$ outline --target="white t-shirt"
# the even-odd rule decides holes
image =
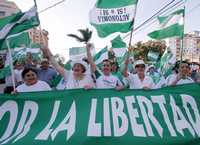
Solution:
[[[105,88],[109,89],[110,88],[114,88],[118,86],[122,86],[122,84],[120,80],[115,76],[111,75],[107,76],[103,75],[101,76],[96,80],[96,84],[97,88]]]
[[[129,75],[126,79],[128,84],[129,84],[130,89],[142,89],[143,87],[147,87],[151,89],[154,89],[155,85],[152,78],[148,76],[145,76],[144,80],[142,81],[140,80],[137,74],[129,74]]]
[[[177,74],[173,74],[169,76],[168,76],[166,80],[166,85],[168,86],[172,85],[172,84],[177,78]],[[185,84],[194,83],[194,82],[191,77],[187,77],[186,79],[180,79],[177,83],[177,85]]]
[[[38,80],[36,84],[32,85],[29,86],[24,83],[21,85],[20,85],[16,88],[17,92],[30,92],[45,91],[49,91],[52,89],[50,87],[46,82]]]
[[[16,69],[14,70],[15,76],[15,78],[17,82],[22,82],[23,81],[22,77],[22,73],[23,69],[20,70]]]
[[[84,86],[88,85],[90,86],[94,86],[95,88],[95,85],[91,76],[92,75],[86,74],[85,74],[82,80],[77,80],[75,79],[72,71],[65,71],[64,82],[65,80],[65,89],[73,89],[84,88]]]

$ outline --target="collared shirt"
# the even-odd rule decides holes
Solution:
[[[183,80],[183,78],[178,81],[177,84],[178,85],[185,84],[194,83],[194,82],[191,77],[188,77],[184,78]],[[166,85],[168,86],[172,85],[172,84],[177,78],[177,74],[173,74],[169,76],[168,77],[166,80]]]
[[[154,83],[152,78],[148,76],[145,76],[143,81],[140,80],[138,74],[129,74],[129,75],[127,78],[126,76],[126,80],[131,90],[132,89],[141,89],[145,87],[147,87],[151,89],[154,89],[155,84]]]
[[[107,76],[103,75],[102,75],[96,80],[96,84],[97,88],[105,88],[109,89],[110,88],[114,88],[118,86],[122,86],[122,83],[121,82],[116,76],[112,75]]]

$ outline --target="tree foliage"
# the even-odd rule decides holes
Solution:
[[[132,56],[134,56],[135,59],[145,59],[143,60],[148,61],[148,56],[147,58],[148,52],[152,51],[153,52],[159,53],[159,58],[161,57],[165,50],[167,46],[166,47],[166,42],[164,41],[153,41],[151,40],[146,42],[141,42],[141,41],[136,43],[135,45],[131,46],[131,48],[129,48],[129,50]]]

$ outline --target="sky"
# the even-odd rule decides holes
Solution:
[[[89,12],[94,6],[97,0],[67,0],[59,5],[44,12],[39,14],[42,29],[46,29],[49,33],[49,47],[54,54],[59,54],[67,60],[69,59],[68,52],[69,48],[74,47],[83,46],[85,45],[77,42],[73,39],[66,35],[71,33],[78,34],[77,30],[81,28],[83,29],[88,28],[92,30],[93,34],[91,42],[94,43],[95,47],[97,51],[103,48],[107,45],[110,45],[110,41],[120,33],[116,33],[111,35],[103,39],[99,38],[94,27],[90,25],[89,20]],[[136,17],[134,27],[138,26],[147,19],[151,16],[162,7],[172,0],[139,0],[138,4],[137,9]],[[187,0],[186,6],[185,33],[190,32],[196,30],[200,30],[200,22],[199,18],[200,14],[200,1],[198,0]],[[155,23],[153,24],[148,24],[143,27],[138,31],[134,33],[132,42],[133,44],[139,41],[146,41],[150,39],[146,35],[157,28],[157,24]],[[22,11],[26,11],[34,5],[34,0],[9,0],[15,2]],[[42,10],[60,1],[61,0],[37,0],[38,10]],[[130,38],[128,37],[124,40],[127,44]],[[127,34],[122,34],[122,37],[126,35]],[[180,0],[176,0],[175,4],[176,3]],[[193,10],[198,5],[199,7]]]

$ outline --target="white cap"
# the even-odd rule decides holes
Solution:
[[[75,61],[72,61],[72,66],[74,66],[76,64],[81,64],[85,69],[86,71],[88,69],[88,65],[85,61],[79,60]]]
[[[134,63],[134,67],[136,67],[138,65],[144,65],[145,67],[145,64],[143,60],[138,60]]]

